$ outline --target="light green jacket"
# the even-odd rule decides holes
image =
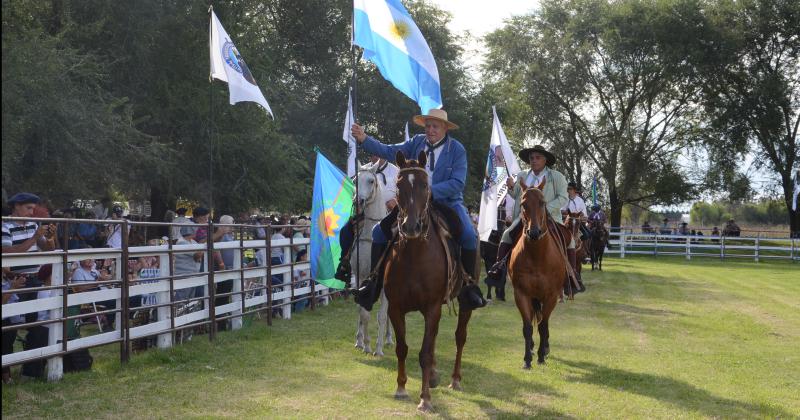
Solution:
[[[565,176],[559,172],[549,168],[545,168],[545,186],[543,192],[546,203],[547,210],[555,221],[561,223],[562,219],[560,209],[568,202],[567,183]],[[525,180],[528,176],[531,170],[518,172],[513,190],[508,193],[515,199],[514,210],[514,219],[518,218],[521,210],[521,201],[520,199],[522,192],[520,181]]]

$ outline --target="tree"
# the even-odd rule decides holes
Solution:
[[[746,153],[756,153],[756,167],[769,169],[779,177],[792,232],[800,232],[800,212],[792,210],[793,173],[800,164],[800,144],[798,140],[798,127],[800,123],[800,3],[792,0],[745,0],[741,1],[720,1],[708,10],[705,31],[695,42],[697,54],[691,56],[702,77],[704,105],[717,135],[708,142],[711,158],[717,167],[728,168],[717,171],[726,174]],[[741,188],[741,182],[733,184]]]
[[[540,10],[530,15],[512,18],[505,26],[487,36],[489,50],[486,72],[492,84],[502,85],[511,79],[529,107],[530,128],[536,136],[550,142],[573,177],[580,178],[588,166],[601,174],[607,185],[612,227],[620,225],[623,204],[667,204],[684,201],[695,195],[694,187],[676,161],[681,150],[693,141],[697,118],[695,103],[699,89],[693,86],[686,63],[677,59],[685,48],[679,34],[674,33],[675,13],[696,13],[691,2],[669,1],[656,3],[627,0],[610,3],[600,0],[544,1]]]

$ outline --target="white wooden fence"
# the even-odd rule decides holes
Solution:
[[[698,257],[708,257],[724,259],[752,259],[756,261],[772,259],[782,260],[800,261],[800,239],[782,238],[741,237],[677,235],[645,234],[623,231],[610,233],[610,247],[604,252],[625,258],[626,255],[683,256],[688,260]]]
[[[114,343],[121,343],[121,358],[125,362],[131,339],[156,336],[157,347],[164,348],[172,346],[176,331],[202,323],[209,324],[214,332],[216,321],[231,319],[231,329],[241,329],[243,314],[266,311],[269,317],[273,309],[280,310],[284,319],[291,318],[291,304],[304,298],[327,305],[331,292],[326,286],[311,281],[296,288],[292,285],[292,270],[310,270],[309,262],[287,263],[275,266],[242,267],[243,249],[265,249],[267,261],[272,247],[281,247],[286,257],[292,255],[291,246],[308,246],[309,239],[289,239],[276,240],[249,240],[213,243],[213,251],[234,249],[234,266],[213,273],[214,284],[233,279],[233,289],[230,295],[230,303],[214,307],[215,319],[211,321],[209,307],[214,304],[214,292],[209,293],[210,280],[207,265],[204,272],[188,276],[173,276],[169,254],[206,251],[206,261],[213,261],[207,244],[146,246],[123,249],[101,248],[30,253],[3,254],[2,267],[52,264],[52,297],[1,305],[3,318],[49,310],[49,322],[43,325],[49,329],[48,346],[2,355],[2,367],[47,358],[46,376],[48,380],[59,380],[63,374],[63,355],[76,350]],[[64,275],[71,264],[86,259],[113,259],[117,268],[115,280],[119,286],[98,290],[64,294],[70,287],[80,283],[65,283]],[[63,341],[67,324],[92,315],[64,316],[66,307],[98,303],[110,300],[116,301],[114,329],[94,335]],[[154,255],[159,261],[159,280],[142,279],[148,283],[138,284],[137,280],[129,284],[120,277],[126,274],[120,267],[126,267],[123,259]],[[129,308],[124,298],[155,293],[157,304],[149,306],[157,312],[156,321],[133,327],[128,326],[128,315],[140,308]],[[174,291],[203,286],[203,296],[192,300],[204,300],[203,309],[173,317],[180,302],[174,303]],[[271,286],[270,276],[283,276],[282,285]]]

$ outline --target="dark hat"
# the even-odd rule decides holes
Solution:
[[[9,198],[7,204],[11,205],[20,204],[25,204],[32,203],[36,204],[39,203],[40,199],[39,197],[31,193],[21,192],[16,194]]]
[[[210,212],[207,208],[203,207],[198,207],[193,210],[193,215],[196,216],[204,216],[210,214]]]
[[[114,206],[112,209],[112,213],[119,215],[121,215],[124,213],[124,209],[120,206]]]
[[[529,159],[531,153],[535,152],[543,154],[546,158],[546,165],[551,166],[555,164],[556,160],[555,155],[548,151],[541,145],[536,145],[531,148],[526,148],[521,150],[518,155],[523,161],[527,162],[531,161]]]
[[[182,207],[175,210],[176,214],[181,215],[182,215],[186,214],[188,210],[184,207]]]

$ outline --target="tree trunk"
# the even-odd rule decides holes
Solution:
[[[176,201],[174,197],[166,197],[166,195],[159,186],[151,185],[150,189],[151,221],[163,222],[166,211],[175,207]],[[159,237],[165,236],[169,236],[168,227],[159,227],[156,229],[148,229],[148,233],[147,238],[152,237],[151,232],[156,232]]]
[[[610,223],[612,230],[616,230],[613,228],[619,228],[621,225],[622,207],[623,203],[620,199],[615,187],[611,186],[609,189],[610,211]]]
[[[784,193],[785,202],[789,216],[790,232],[790,237],[800,237],[800,211],[792,211],[793,199],[793,182],[790,171],[782,171],[781,175],[782,185]]]

